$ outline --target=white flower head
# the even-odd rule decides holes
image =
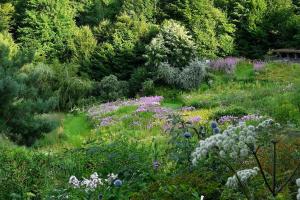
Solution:
[[[252,169],[248,169],[242,170],[237,172],[237,175],[235,175],[231,177],[228,178],[226,185],[227,187],[236,188],[237,188],[239,183],[237,177],[238,176],[242,183],[245,184],[249,181],[250,178],[256,176],[258,172],[258,168],[256,167]]]
[[[71,176],[69,179],[69,184],[70,184],[75,188],[79,188],[80,186],[80,181],[75,177],[77,176]]]

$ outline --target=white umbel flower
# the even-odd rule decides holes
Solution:
[[[250,178],[256,176],[258,173],[259,169],[256,167],[252,169],[248,169],[242,170],[237,172],[237,176],[235,175],[231,177],[229,177],[227,181],[226,186],[232,188],[237,188],[239,184],[237,177],[238,176],[240,180],[243,184],[246,184]]]

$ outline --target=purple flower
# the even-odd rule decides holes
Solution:
[[[223,116],[217,121],[221,124],[224,124],[228,122],[234,122],[238,120],[238,117],[233,116],[229,115],[225,115],[227,116]]]
[[[220,71],[228,73],[232,73],[235,69],[236,66],[241,59],[240,58],[230,57],[226,57],[228,58],[224,58],[218,59],[216,60],[211,62],[210,65],[211,69],[213,69],[215,71]]]
[[[170,130],[171,130],[172,126],[170,123],[166,123],[163,125],[163,129],[165,133],[166,132]]]
[[[218,121],[221,125],[222,124],[229,122],[229,123],[233,122],[237,122],[241,121],[241,122],[253,120],[256,121],[261,119],[262,117],[258,115],[250,114],[252,115],[246,115],[239,118],[239,117],[228,115],[226,116],[222,116]]]
[[[198,116],[196,116],[192,118],[188,121],[192,123],[196,123],[200,122],[201,118]]]
[[[103,127],[111,125],[113,121],[113,118],[111,117],[105,117],[107,118],[103,118],[101,121],[100,126]]]
[[[265,67],[265,63],[261,61],[257,61],[253,63],[253,67],[255,71],[260,71]]]

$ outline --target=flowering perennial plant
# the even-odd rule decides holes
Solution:
[[[210,65],[211,69],[215,71],[221,71],[227,73],[231,73],[235,70],[236,66],[241,59],[240,58],[230,57],[228,57],[226,58],[217,59],[217,60],[211,62]]]
[[[190,119],[189,120],[190,123],[195,124],[200,122],[201,121],[201,117],[197,116],[193,117]]]
[[[117,179],[118,175],[113,174],[108,174],[107,179],[103,179],[98,176],[97,172],[96,172],[92,174],[89,179],[84,178],[82,181],[78,180],[76,176],[71,176],[69,179],[69,183],[73,188],[77,188],[79,189],[83,187],[86,192],[94,191],[97,187],[104,186],[105,182],[106,183],[110,185],[114,182],[113,181]]]
[[[236,189],[239,187],[239,183],[238,179],[240,179],[241,183],[246,185],[249,179],[252,177],[256,176],[258,174],[259,168],[257,167],[252,168],[254,169],[247,169],[239,171],[237,171],[236,175],[233,176],[228,178],[226,184],[226,186],[231,188]],[[237,175],[238,177],[237,179]]]
[[[257,61],[253,63],[253,67],[255,71],[259,71],[263,70],[266,64],[264,62],[260,61]]]
[[[118,120],[114,119],[111,117],[102,117],[104,114],[115,111],[122,107],[127,106],[137,106],[136,113],[146,112],[150,112],[154,113],[154,117],[157,119],[166,119],[169,114],[173,113],[174,112],[170,109],[165,108],[161,107],[161,102],[164,98],[161,96],[152,96],[148,97],[142,97],[138,99],[134,99],[125,101],[119,101],[111,102],[92,107],[91,108],[87,110],[89,117],[95,120],[97,124],[96,127],[105,127],[110,125],[118,121]],[[127,114],[124,118],[128,118]],[[119,118],[119,120],[122,120],[123,118]]]
[[[230,115],[222,116],[218,121],[218,123],[222,124],[235,122],[239,122],[254,121],[258,121],[262,119],[263,117],[258,115],[252,114],[248,115],[247,115],[240,117],[238,117]]]
[[[217,152],[221,158],[225,158],[229,157],[233,159],[242,158],[246,158],[249,153],[249,146],[252,145],[255,149],[256,143],[256,128],[253,126],[248,126],[247,127],[245,123],[241,123],[237,126],[230,126],[225,130],[221,133],[216,134],[209,137],[204,140],[200,140],[198,146],[192,154],[192,161],[195,166],[198,160],[205,159],[211,151],[217,150]]]
[[[108,126],[112,124],[113,122],[113,118],[111,117],[104,117],[106,118],[102,118],[102,119],[99,126],[102,127]]]
[[[151,112],[155,114],[154,117],[158,119],[166,119],[169,114],[173,112],[171,111],[173,110],[161,107],[160,103],[163,99],[163,97],[161,96],[155,96],[151,97],[144,97],[140,98],[139,102],[139,106],[136,111],[137,112]]]

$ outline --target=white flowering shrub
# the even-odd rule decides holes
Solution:
[[[178,68],[182,68],[187,65],[190,60],[196,55],[196,47],[191,35],[189,33],[184,26],[173,20],[168,20],[163,23],[160,31],[156,37],[152,39],[151,43],[146,47],[146,52],[145,56],[147,60],[147,65],[151,67],[158,67],[162,63],[167,62],[173,67]]]
[[[259,170],[259,168],[257,167],[252,168],[254,169],[247,169],[239,171],[237,171],[236,175],[233,176],[228,178],[227,183],[226,181],[226,186],[230,188],[234,188],[235,189],[239,187],[239,183],[238,179],[239,177],[240,180],[242,184],[248,184],[246,183],[250,180],[249,179],[257,175]],[[236,177],[238,176],[238,178]]]

